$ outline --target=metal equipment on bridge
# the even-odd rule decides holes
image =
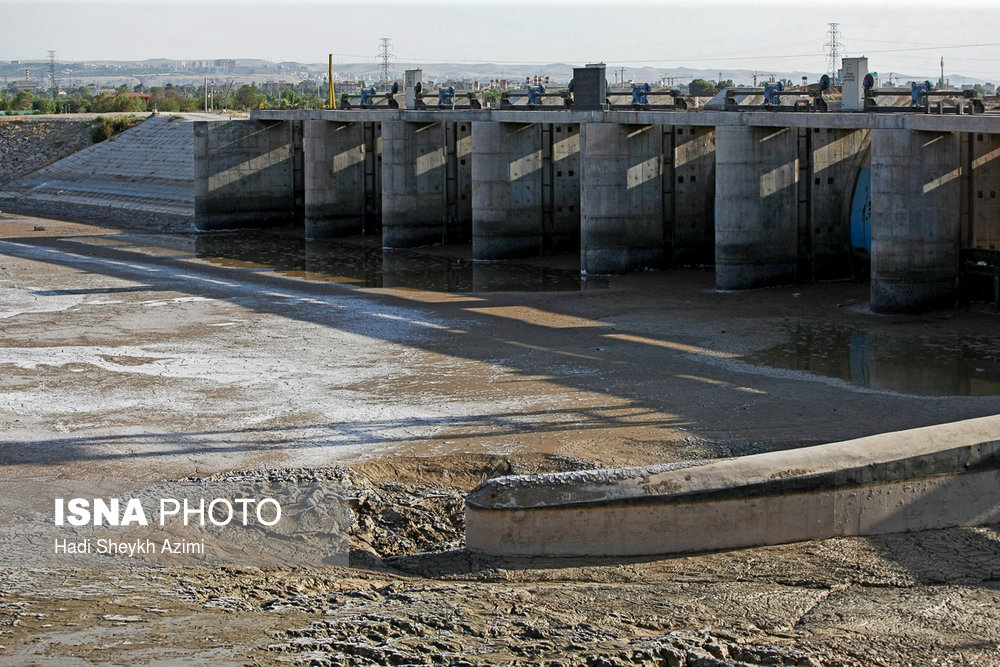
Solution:
[[[540,107],[569,107],[571,100],[570,93],[572,86],[572,81],[568,89],[553,91],[548,91],[544,85],[528,86],[524,89],[501,93],[499,108],[504,109],[536,109]],[[560,99],[558,104],[546,104],[545,99]],[[527,102],[523,104],[518,103],[517,98],[527,98]]]
[[[633,84],[632,89],[632,102],[633,106],[648,106],[649,104],[647,93],[649,93],[651,88],[648,82],[640,85]]]
[[[395,109],[399,108],[399,103],[393,98],[399,91],[398,83],[394,82],[389,91],[379,93],[374,86],[361,89],[359,96],[353,96],[358,99],[357,107],[362,109],[381,108],[386,108]],[[355,108],[352,98],[353,97],[343,93],[340,98],[339,107],[346,110]]]
[[[682,110],[688,108],[688,104],[677,90],[670,88],[655,90],[654,90],[648,82],[639,84],[632,83],[630,91],[612,90],[607,91],[607,98],[608,108],[617,110],[624,109],[647,110]],[[616,104],[612,102],[612,98],[619,98],[629,96],[630,104]],[[670,102],[651,103],[649,98],[670,98]]]
[[[888,89],[876,89],[874,77],[870,73],[864,77],[864,111],[895,112],[921,110],[925,113],[935,113],[978,114],[986,112],[984,102],[974,90],[962,91],[947,89],[935,89],[931,81],[911,82],[909,90],[896,88]],[[910,98],[909,105],[889,104],[879,104],[878,98]],[[931,103],[935,98],[937,103]]]
[[[827,111],[829,106],[823,95],[830,87],[830,78],[824,74],[818,83],[810,86],[796,89],[786,89],[782,82],[766,82],[763,87],[736,87],[725,89],[724,110],[756,110],[791,111]],[[763,103],[748,102],[748,99],[763,98]],[[791,104],[782,98],[794,98]]]
[[[437,97],[437,102],[433,108],[441,109],[482,109],[482,104],[475,92],[457,92],[453,86],[439,87],[437,91],[431,92],[425,92],[421,82],[416,82],[413,87],[414,108],[421,109],[432,108],[423,99]],[[460,99],[466,101],[458,103]]]

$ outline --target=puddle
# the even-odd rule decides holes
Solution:
[[[1000,341],[992,338],[907,338],[887,332],[873,332],[843,327],[796,326],[789,331],[789,339],[781,344],[745,357],[744,361],[758,365],[802,371],[840,379],[863,387],[926,396],[971,396],[1000,395]]]
[[[310,281],[333,282],[372,288],[406,288],[445,293],[515,291],[573,291],[608,287],[608,279],[580,276],[577,256],[546,257],[535,263],[529,261],[513,263],[477,263],[472,261],[470,247],[440,247],[410,250],[382,250],[376,238],[360,238],[308,241],[298,232],[291,230],[263,230],[162,237],[131,237],[129,242],[136,251],[153,254],[184,255],[221,266],[266,271]],[[160,248],[160,242],[173,248]],[[115,240],[121,242],[123,236],[114,236]]]

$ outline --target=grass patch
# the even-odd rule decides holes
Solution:
[[[91,136],[93,143],[98,143],[114,136],[138,124],[141,120],[134,116],[116,116],[110,118],[99,116],[94,120],[94,125],[91,131]]]

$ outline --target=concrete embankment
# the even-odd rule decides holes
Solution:
[[[46,167],[6,184],[0,191],[0,210],[87,222],[98,222],[130,227],[148,228],[152,227],[166,231],[190,231],[194,209],[192,117],[175,115],[152,117],[111,139],[82,149]]]
[[[496,478],[482,484],[467,497],[467,544],[470,550],[499,555],[575,556],[644,555],[714,550],[855,535],[869,535],[991,523],[1000,519],[1000,415],[868,437],[843,442],[735,458],[646,467]]]

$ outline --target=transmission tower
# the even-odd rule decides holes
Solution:
[[[391,38],[380,38],[380,50],[379,57],[381,62],[380,69],[380,83],[387,86],[391,84],[390,77],[390,60],[394,57],[391,51]]]
[[[56,50],[48,50],[49,58],[49,75],[53,98],[58,100],[58,86],[56,76]]]
[[[840,69],[840,56],[843,49],[843,45],[839,40],[839,23],[832,22],[828,24],[829,28],[827,34],[828,40],[825,46],[828,57],[828,69],[831,80],[838,83],[840,82],[836,72]]]

